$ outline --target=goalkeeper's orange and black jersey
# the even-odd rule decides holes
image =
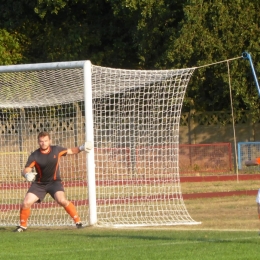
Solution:
[[[54,180],[61,180],[60,172],[59,168],[59,164],[61,156],[63,156],[67,155],[67,148],[62,147],[58,146],[50,146],[50,151],[46,154],[41,152],[40,148],[35,151],[30,155],[26,164],[25,167],[29,167],[31,168],[35,167],[37,173],[36,177],[36,181],[39,182],[45,183],[50,182]]]

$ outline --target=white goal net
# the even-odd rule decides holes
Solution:
[[[179,126],[182,104],[188,82],[195,68],[172,70],[132,70],[114,69],[91,65],[92,97],[86,94],[86,77],[83,67],[84,62],[70,62],[7,66],[0,66],[0,117],[1,121],[0,156],[0,225],[19,225],[19,213],[20,205],[29,186],[21,176],[21,172],[30,153],[38,148],[37,135],[41,130],[50,132],[53,144],[69,147],[81,145],[85,141],[86,131],[86,104],[89,98],[92,102],[94,153],[94,167],[90,170],[85,153],[74,156],[65,156],[61,162],[61,172],[67,198],[74,203],[84,224],[90,224],[89,215],[96,214],[98,226],[142,226],[199,224],[190,217],[183,201],[180,182],[178,161],[179,151]],[[47,195],[43,202],[33,206],[28,226],[74,225],[68,214]],[[91,212],[89,176],[94,176],[96,212]]]

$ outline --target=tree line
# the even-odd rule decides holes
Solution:
[[[256,71],[260,71],[259,53],[260,49],[259,33],[260,29],[260,2],[255,0],[158,0],[14,0],[0,2],[0,65],[77,60],[91,60],[92,64],[116,68],[135,69],[173,69],[191,67],[198,67],[241,56],[244,51],[250,52]],[[202,67],[196,70],[188,87],[184,102],[183,110],[193,108],[199,111],[209,111],[230,110],[230,79],[232,88],[233,105],[236,113],[249,110],[252,116],[259,113],[259,100],[249,62],[241,58],[230,62],[230,74],[228,74],[227,62],[210,66]]]

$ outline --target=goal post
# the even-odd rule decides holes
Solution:
[[[191,68],[171,70],[133,70],[115,69],[92,65],[90,61],[78,61],[74,62],[62,62],[5,66],[0,66],[0,116],[1,120],[0,159],[6,162],[0,169],[0,225],[16,225],[19,221],[19,206],[29,185],[20,175],[29,154],[38,147],[37,135],[41,130],[50,132],[53,144],[71,147],[80,145],[86,141],[92,141],[95,147],[88,155],[81,153],[73,157],[67,156],[61,160],[61,172],[67,198],[74,202],[84,224],[106,226],[148,226],[171,225],[191,225],[200,223],[193,220],[187,210],[182,196],[179,172],[179,124],[183,100],[188,83],[195,69]],[[48,195],[42,203],[34,205],[28,225],[35,226],[74,225],[62,208]],[[11,164],[6,157],[14,156]]]
[[[86,61],[83,66],[84,72],[84,91],[85,125],[85,141],[90,141],[93,145],[94,141],[93,125],[92,102],[92,88],[91,65],[91,61]],[[93,225],[97,224],[97,217],[96,198],[96,194],[95,173],[94,152],[92,149],[86,157],[87,162],[88,184],[88,189],[89,211],[89,225]]]

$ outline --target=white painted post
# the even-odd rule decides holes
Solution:
[[[93,118],[92,103],[92,82],[91,63],[90,61],[86,61],[83,68],[84,70],[84,93],[85,115],[85,140],[91,142],[94,146]],[[97,217],[96,194],[95,171],[94,150],[93,148],[86,156],[87,164],[87,177],[88,181],[89,211],[89,225],[95,225],[97,222]]]

